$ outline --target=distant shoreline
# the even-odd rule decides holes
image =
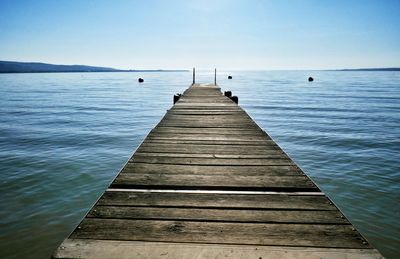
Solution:
[[[81,70],[83,71],[34,71],[18,72],[14,72],[0,71],[0,74],[23,74],[36,73],[34,74],[41,73],[125,73],[129,72],[136,73],[145,73],[164,72],[187,72],[190,70],[126,70],[106,71],[85,71]]]
[[[117,69],[106,67],[101,67],[81,65],[58,65],[45,63],[35,62],[27,62],[5,61],[0,61],[0,73],[74,73],[97,72],[186,72],[190,70],[176,69],[128,69],[130,70],[122,69]]]
[[[400,68],[361,68],[357,69],[344,69],[328,70],[331,71],[400,71]]]

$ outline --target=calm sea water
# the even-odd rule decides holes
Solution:
[[[69,73],[47,74],[0,74],[0,258],[48,258],[55,249],[74,228],[113,179],[134,150],[171,105],[173,94],[185,90],[191,82],[191,72],[171,73]],[[258,71],[220,72],[219,83],[223,90],[232,90],[234,94],[239,96],[239,103],[278,143],[329,196],[368,240],[388,258],[400,258],[400,72]],[[198,76],[198,81],[213,82],[213,74],[204,72]],[[310,74],[316,79],[312,84],[305,81]],[[145,84],[138,84],[136,80],[139,76],[145,78]],[[233,80],[225,79],[228,74],[233,75]]]

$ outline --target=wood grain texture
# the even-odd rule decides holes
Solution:
[[[262,142],[269,139],[267,136],[263,135],[254,135],[246,134],[248,135],[240,134],[231,134],[227,135],[223,134],[197,134],[193,133],[189,134],[181,133],[168,133],[162,132],[164,133],[152,133],[148,135],[147,139],[169,139],[173,140],[177,139],[194,140],[210,140],[235,141],[247,141]]]
[[[282,155],[281,157],[265,159],[261,159],[257,158],[253,159],[247,158],[240,159],[228,158],[198,158],[194,157],[190,158],[180,157],[166,157],[161,155],[159,156],[151,156],[153,157],[136,155],[131,158],[129,162],[136,163],[145,163],[168,164],[195,165],[238,165],[236,166],[245,165],[256,165],[260,166],[269,165],[292,165],[294,164],[290,159],[286,158]]]
[[[283,224],[244,223],[196,222],[192,221],[144,220],[111,219],[93,218],[86,218],[79,226],[77,230],[72,234],[71,238],[84,238],[114,240],[162,241],[177,242],[209,243],[228,244],[267,245],[289,245],[319,247],[352,248],[365,248],[370,246],[362,244],[357,238],[360,238],[357,232],[353,231],[350,225],[301,224]]]
[[[265,135],[267,134],[260,129],[253,129],[249,130],[245,129],[241,129],[219,128],[186,128],[164,127],[157,127],[151,130],[151,132],[162,133],[173,133],[186,134],[190,133],[197,134],[222,134],[229,135],[227,134],[244,135]]]
[[[349,225],[349,222],[337,211],[324,211],[290,210],[257,210],[235,209],[210,209],[188,208],[180,208],[172,207],[168,208],[148,207],[120,206],[96,206],[92,208],[87,217],[96,218],[132,219],[144,219],[167,220],[202,221],[230,222],[259,223],[275,223],[330,224],[342,224]]]
[[[272,165],[274,166],[256,166],[252,165],[248,166],[237,166],[227,165],[223,166],[203,165],[185,165],[163,164],[130,163],[129,163],[123,168],[122,173],[133,174],[163,174],[163,173],[171,175],[172,174],[201,175],[228,175],[232,177],[239,176],[278,176],[303,175],[303,173],[295,166],[288,165],[280,166]]]
[[[118,188],[126,188],[134,186],[137,188],[144,188],[147,186],[152,186],[152,188],[161,188],[165,189],[167,185],[171,189],[205,189],[214,190],[218,189],[223,190],[249,190],[266,191],[277,190],[318,191],[318,190],[308,178],[304,176],[236,176],[232,177],[231,175],[215,175],[165,174],[162,173],[158,174],[121,174],[116,178],[111,186],[112,187],[118,186]]]
[[[147,206],[170,207],[185,207],[218,208],[235,208],[258,209],[305,210],[324,210],[337,211],[336,207],[330,203],[326,197],[319,195],[265,195],[259,194],[255,195],[239,194],[188,193],[162,193],[142,192],[120,191],[106,191],[96,204],[101,205],[130,206]]]
[[[94,240],[92,239],[67,239],[53,256],[59,259],[84,258],[93,259],[126,258],[158,258],[162,259],[181,258],[192,258],[211,259],[222,258],[245,259],[253,258],[284,259],[319,259],[323,258],[346,259],[384,259],[376,249],[354,249],[332,248],[319,248],[284,246],[260,246],[238,245],[208,244],[181,243],[163,242],[127,241]]]

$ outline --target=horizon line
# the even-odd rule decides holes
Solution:
[[[149,71],[176,70],[180,70],[191,71],[193,67],[198,71],[214,71],[215,68],[221,71],[340,71],[363,70],[386,70],[393,69],[400,70],[400,66],[376,66],[362,67],[328,68],[230,68],[218,69],[218,67],[212,67],[208,68],[192,66],[189,68],[128,68],[128,69],[120,67],[118,68],[105,65],[92,65],[72,63],[49,63],[45,61],[28,61],[6,60],[0,60],[0,62],[5,62],[28,63],[37,63],[50,65],[61,66],[82,66],[93,67],[114,69],[121,72],[129,72],[151,70]]]

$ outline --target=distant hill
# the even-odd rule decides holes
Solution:
[[[335,71],[400,71],[400,68],[361,68],[357,69],[341,69]]]
[[[26,62],[4,61],[0,61],[0,73],[38,73],[61,72],[175,72],[188,71],[186,70],[160,70],[162,69],[154,70],[122,70],[106,67],[101,67],[81,65],[57,65],[44,63],[34,62]]]
[[[106,67],[99,67],[80,65],[56,65],[44,63],[34,62],[24,62],[4,61],[0,61],[0,73],[29,73],[52,72],[115,72],[120,70]]]

